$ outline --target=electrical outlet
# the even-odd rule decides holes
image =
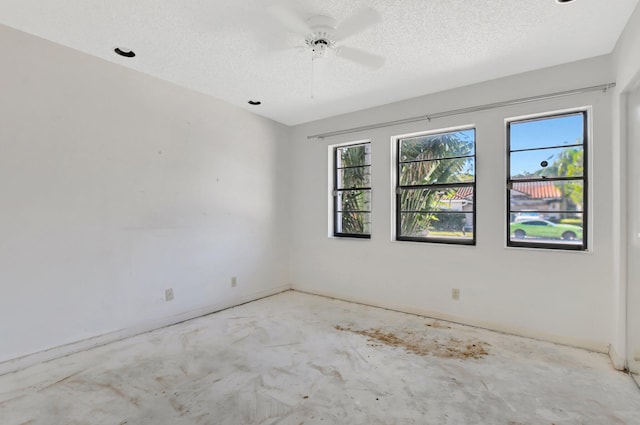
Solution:
[[[458,288],[452,288],[452,299],[455,300],[459,300],[460,298],[460,289]]]
[[[235,276],[231,278],[231,287],[236,287],[237,285],[237,279]]]
[[[165,290],[165,299],[168,303],[168,301],[172,301],[174,298],[174,293],[172,288],[170,288]]]

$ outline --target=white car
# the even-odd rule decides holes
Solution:
[[[514,222],[519,222],[533,220],[542,220],[543,218],[542,214],[533,212],[524,212],[522,213],[518,213],[516,217],[515,218]]]

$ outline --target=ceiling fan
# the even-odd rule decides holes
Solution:
[[[362,32],[381,22],[381,17],[374,9],[366,7],[358,10],[337,25],[335,19],[328,16],[318,15],[305,19],[292,9],[281,3],[277,3],[267,8],[268,13],[280,23],[286,30],[304,38],[303,48],[312,52],[312,59],[325,58],[331,51],[336,56],[373,69],[384,66],[385,58],[379,55],[371,53],[361,49],[342,45],[343,41],[352,36]]]

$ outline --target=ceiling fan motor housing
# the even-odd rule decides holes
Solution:
[[[308,19],[307,22],[312,31],[312,33],[306,37],[305,42],[308,47],[312,50],[314,57],[322,57],[326,55],[327,50],[333,46],[335,42],[333,35],[335,31],[335,20],[332,18],[327,16],[317,15]]]

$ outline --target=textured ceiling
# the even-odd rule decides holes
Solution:
[[[367,5],[380,13],[383,22],[347,40],[344,44],[374,52],[387,58],[384,66],[374,71],[332,55],[315,61],[312,75],[310,52],[291,47],[303,44],[302,37],[289,33],[266,12],[269,0],[0,0],[0,23],[218,98],[286,124],[292,125],[526,71],[610,53],[639,0],[580,0],[560,6],[555,0],[301,0],[289,3],[301,16],[328,15],[340,22],[362,7]],[[112,53],[116,46],[130,47],[138,55],[127,60]],[[262,106],[248,106],[250,98],[262,101]]]

